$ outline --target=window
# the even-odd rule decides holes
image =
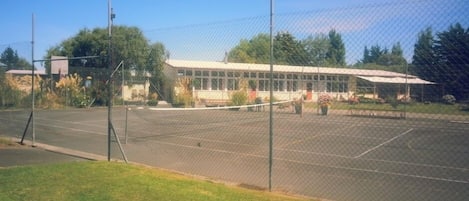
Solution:
[[[267,91],[271,90],[269,88],[269,80],[265,80],[266,79],[262,80],[259,80],[259,91]]]
[[[184,76],[185,75],[184,70],[178,70],[177,72],[177,76]]]
[[[194,89],[199,90],[209,90],[209,86],[211,84],[209,83],[210,79],[209,80],[210,71],[203,71],[197,70],[195,71],[194,72],[193,83]],[[189,70],[186,70],[186,74],[188,75]],[[190,72],[190,75],[192,75],[192,72]]]
[[[279,81],[277,80],[273,80],[273,91],[279,91]]]
[[[201,78],[194,78],[193,85],[194,85],[194,89],[196,90],[200,90],[202,85],[201,86],[202,81]]]
[[[237,90],[239,89],[238,82],[236,79],[228,79],[227,82],[227,89],[230,90]]]
[[[278,91],[284,91],[285,90],[284,81],[283,80],[279,80],[278,83]]]
[[[326,83],[326,91],[329,92],[333,92],[344,93],[348,92],[348,76],[328,76],[324,77],[326,78],[325,85]]]
[[[201,81],[202,81],[201,86],[202,86],[202,90],[208,90],[208,83],[209,79],[207,78],[202,78]]]
[[[223,90],[223,79],[219,78],[212,78],[211,81],[211,90]]]

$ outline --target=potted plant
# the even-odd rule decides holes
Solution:
[[[321,110],[321,114],[323,115],[327,115],[328,114],[328,110],[332,103],[332,97],[328,94],[323,94],[319,96],[318,104],[319,104]]]
[[[295,113],[298,114],[302,114],[303,99],[301,98],[299,99],[294,99],[293,103],[294,105]]]

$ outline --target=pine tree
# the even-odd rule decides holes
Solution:
[[[327,59],[329,64],[335,66],[340,66],[342,67],[346,65],[345,60],[345,46],[343,42],[340,34],[338,33],[333,29],[329,33],[330,48],[327,54],[326,53]]]

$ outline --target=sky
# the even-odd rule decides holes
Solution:
[[[453,23],[460,22],[466,29],[469,25],[469,1],[465,0],[308,0],[272,0],[274,17],[273,26],[274,32],[287,31],[299,39],[312,35],[326,33],[333,28],[341,34],[347,50],[346,57],[347,63],[351,64],[362,58],[364,46],[380,45],[389,49],[398,41],[403,47],[406,58],[410,60],[418,32],[432,26],[435,32],[446,30]],[[269,33],[270,0],[138,0],[134,1],[122,0],[110,0],[116,17],[113,21],[114,25],[136,26],[141,29],[150,42],[162,42],[171,54],[170,58],[193,60],[222,60],[225,52],[237,45],[241,39],[249,39],[260,33]],[[7,47],[17,50],[21,57],[31,60],[32,56],[31,43],[34,34],[34,60],[43,59],[47,50],[74,36],[82,29],[108,28],[108,0],[81,0],[77,1],[43,0],[2,0],[0,15],[0,52]],[[41,68],[41,64],[35,64],[37,68]]]

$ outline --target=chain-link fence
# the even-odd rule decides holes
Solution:
[[[270,36],[270,20],[269,15],[187,26],[143,30],[146,36],[156,36],[169,52],[164,65],[165,80],[155,80],[150,73],[140,72],[133,66],[118,65],[113,81],[114,104],[112,116],[113,127],[118,135],[127,158],[132,161],[246,186],[331,200],[464,200],[469,196],[467,190],[469,186],[468,168],[469,140],[468,86],[469,76],[468,4],[464,1],[454,0],[444,3],[437,1],[402,1],[390,3],[379,3],[353,7],[274,14],[272,40]],[[68,69],[71,75],[61,79],[59,75],[45,75],[37,96],[36,135],[39,142],[104,155],[106,152],[106,89],[109,72],[102,68],[89,68],[84,65]],[[21,89],[2,84],[2,117],[1,134],[16,136],[22,135],[27,121],[27,97],[22,105],[10,99]],[[120,151],[113,143],[112,157],[122,159]],[[273,45],[273,63],[271,72],[270,41]],[[1,77],[4,82],[12,78]]]
[[[31,42],[17,42],[9,44],[0,44],[0,108],[12,107],[30,107],[31,98],[30,94],[31,88],[31,73],[32,75],[31,66]],[[20,76],[11,76],[14,74],[22,75]],[[45,72],[37,72],[42,74]]]

